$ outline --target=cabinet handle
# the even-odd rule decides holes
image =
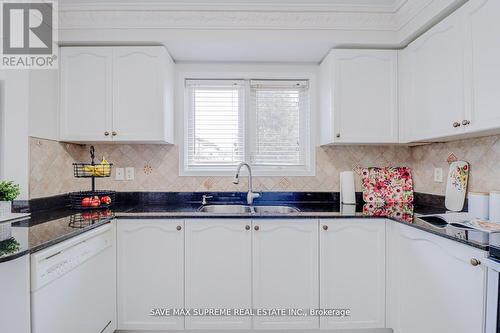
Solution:
[[[323,230],[326,230],[324,231],[328,230],[328,226],[327,225],[323,225]]]
[[[336,136],[338,138],[340,138],[341,134],[339,133],[337,133]]]
[[[178,231],[182,230],[182,228],[179,224],[176,228]]]
[[[258,231],[260,229],[258,225],[257,224],[254,228],[255,231]]]
[[[110,133],[107,131],[105,131],[104,134],[105,136],[109,136]]]
[[[246,225],[245,228],[245,230],[250,230],[250,225]]]
[[[462,126],[463,124],[465,126],[470,124],[470,121],[468,120],[463,120],[462,122]]]
[[[457,128],[461,126],[462,125],[458,122],[454,122],[453,125],[454,128]]]
[[[475,258],[472,258],[470,261],[471,265],[473,266],[477,266],[481,264],[481,261]]]
[[[116,136],[117,134],[116,130],[115,132],[114,130],[112,133],[112,136]]]

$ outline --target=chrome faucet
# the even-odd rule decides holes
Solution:
[[[207,205],[208,202],[207,199],[210,199],[214,197],[211,195],[202,195],[202,205]]]
[[[252,205],[254,200],[255,199],[260,197],[260,193],[256,192],[253,192],[252,177],[252,173],[250,165],[244,162],[241,162],[238,166],[233,180],[233,184],[239,184],[239,175],[240,171],[243,166],[246,166],[248,170],[248,186],[247,201],[248,205]]]

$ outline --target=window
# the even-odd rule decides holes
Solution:
[[[187,79],[185,83],[186,89],[186,110],[184,159],[184,174],[229,174],[239,162],[245,161],[251,164],[257,175],[302,175],[311,174],[311,164],[309,102],[309,82],[305,80],[195,80]]]
[[[188,103],[189,110],[187,131],[188,135],[187,156],[189,166],[193,168],[207,166],[233,165],[244,159],[244,128],[242,100],[244,82],[236,81],[187,81],[190,97]]]

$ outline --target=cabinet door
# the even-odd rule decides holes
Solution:
[[[25,256],[5,262],[0,263],[0,292],[2,296],[0,299],[0,332],[30,333],[30,318],[34,317],[30,310],[30,255],[23,255]]]
[[[469,132],[494,129],[500,129],[500,46],[499,40],[500,22],[499,18],[500,8],[500,0],[471,0],[460,9],[463,13],[466,28],[465,33],[466,65],[466,78],[467,114],[465,118],[465,130]]]
[[[461,124],[464,116],[464,68],[462,34],[463,28],[456,12],[425,33],[405,49],[403,53],[407,57],[404,80],[409,80],[404,83],[403,98],[407,107],[403,110],[404,130],[408,132],[408,139],[412,141],[426,140],[453,135],[463,134],[463,126],[454,127],[454,123]]]
[[[486,270],[483,265],[475,266],[471,265],[471,258],[481,259],[485,256],[485,252],[402,224],[391,223],[389,228],[388,255],[388,326],[393,328],[395,332],[414,333],[426,332],[433,333],[449,332],[460,333],[483,332],[484,326],[484,311]]]
[[[184,243],[183,220],[158,220],[120,220],[117,224],[117,275],[118,329],[141,330],[157,330],[184,329],[184,318],[177,316],[150,316],[151,309],[178,309],[184,306],[183,296],[184,282]]]
[[[272,219],[270,220],[254,220],[253,239],[253,301],[255,309],[317,309],[319,304],[318,253],[318,221],[314,219],[296,220]],[[261,329],[310,329],[319,327],[319,318],[314,316],[255,316],[254,321],[254,328]]]
[[[332,53],[334,58],[333,69],[334,78],[333,82],[334,124],[335,142],[348,143],[398,143],[398,112],[397,103],[398,87],[397,64],[397,51],[393,50],[333,50]]]
[[[111,111],[112,107],[112,49],[103,47],[61,47],[61,94],[60,127],[60,139],[71,141],[102,141],[111,140],[112,115]]]
[[[385,219],[368,219],[346,219],[320,220],[320,309],[350,309],[351,316],[342,317],[324,316],[320,318],[320,325],[322,329],[344,329],[385,328]]]
[[[168,76],[167,67],[172,61],[163,47],[115,47],[113,53],[113,141],[165,141],[166,119],[166,96],[167,92],[166,79],[173,79]]]
[[[197,219],[195,220],[186,220],[185,249],[185,301],[187,309],[252,309],[251,228],[251,220],[215,219]],[[250,329],[252,324],[251,317],[237,316],[192,316],[186,318],[186,329]]]

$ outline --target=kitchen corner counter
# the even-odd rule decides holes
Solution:
[[[65,209],[56,209],[30,214],[21,214],[25,217],[13,221],[10,226],[12,237],[4,241],[0,242],[0,263],[16,259],[25,255],[33,253],[69,239],[110,222],[114,217],[113,213],[109,211],[93,212],[84,219],[86,212],[77,212],[73,210]]]

